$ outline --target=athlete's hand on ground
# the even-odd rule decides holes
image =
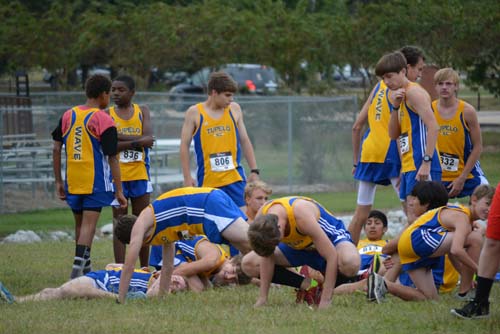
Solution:
[[[318,304],[318,309],[326,309],[330,307],[331,305],[331,300],[327,301],[325,301],[321,300],[319,306]]]
[[[254,305],[255,308],[261,307],[265,305],[266,305],[267,301],[266,299],[259,298]]]

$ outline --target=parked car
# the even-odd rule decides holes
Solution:
[[[274,68],[268,66],[256,64],[224,64],[215,70],[226,72],[231,75],[234,80],[238,83],[239,92],[245,94],[265,94],[276,93],[278,86],[278,77]],[[172,87],[170,92],[174,94],[206,94],[207,90],[207,85],[209,76],[212,71],[208,66],[191,75],[187,80]]]

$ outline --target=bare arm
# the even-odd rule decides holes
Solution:
[[[478,265],[467,253],[465,248],[466,237],[472,232],[471,224],[469,223],[469,219],[465,213],[450,210],[446,210],[440,214],[440,221],[448,228],[454,229],[453,237],[450,249],[450,254],[457,259],[463,264],[477,272]]]
[[[141,147],[150,148],[154,145],[154,139],[149,108],[146,106],[140,106],[141,111],[143,116],[142,121],[142,135],[140,136],[118,134],[118,151],[123,151],[129,149],[133,149],[137,147]]]
[[[142,249],[143,241],[148,231],[152,228],[154,219],[153,215],[153,211],[151,207],[148,207],[143,210],[137,219],[132,229],[130,242],[123,267],[119,287],[119,294],[118,301],[124,304],[129,287],[130,282],[141,247]]]
[[[166,241],[162,248],[162,255],[163,263],[160,274],[160,283],[158,295],[161,296],[168,293],[171,281],[172,274],[173,270],[173,264],[175,248],[173,243]]]
[[[409,90],[406,94],[407,101],[416,113],[417,113],[424,123],[427,129],[426,140],[425,154],[432,157],[436,148],[437,139],[439,131],[439,126],[432,110],[430,98],[426,91],[423,88],[420,87]],[[428,180],[430,173],[431,162],[423,162],[418,168],[416,179],[419,180]]]
[[[53,150],[52,154],[54,175],[56,188],[56,192],[59,199],[64,200],[66,199],[66,195],[63,182],[61,173],[62,173],[61,161],[62,147],[62,142],[54,140],[53,143]]]
[[[195,182],[191,175],[190,164],[190,148],[192,137],[194,133],[198,126],[199,118],[199,113],[196,106],[191,106],[186,112],[185,118],[181,132],[180,157],[182,170],[184,178],[184,186],[196,186]]]
[[[476,111],[470,104],[466,103],[464,107],[463,116],[464,114],[465,121],[469,129],[472,143],[472,150],[464,166],[463,170],[461,174],[457,179],[453,180],[449,187],[451,188],[449,193],[450,197],[454,197],[458,195],[462,190],[465,182],[468,176],[472,170],[474,166],[479,159],[482,151],[482,139],[480,127],[478,120]]]
[[[294,207],[294,212],[298,228],[300,232],[311,237],[316,248],[320,255],[325,259],[326,263],[325,277],[320,301],[319,308],[326,308],[330,306],[337,277],[338,261],[338,254],[332,242],[321,228],[317,221],[319,217],[319,211],[315,204],[308,201],[298,200]]]
[[[260,268],[260,282],[259,297],[254,306],[257,307],[267,304],[268,295],[270,286],[274,272],[275,262],[273,254],[269,257],[261,257]]]
[[[391,113],[391,117],[389,121],[388,127],[389,133],[389,137],[394,140],[397,140],[401,134],[401,129],[399,117],[399,110],[404,98],[406,94],[405,89],[401,88],[396,90],[389,90],[388,94],[389,101],[390,99],[392,106],[393,104],[393,109]],[[398,150],[400,153],[399,146],[399,140],[398,143]]]
[[[180,265],[174,269],[174,274],[184,276],[191,276],[201,274],[210,271],[214,269],[218,266],[221,255],[220,249],[214,244],[207,240],[206,240],[199,243],[196,247],[195,252],[197,255],[197,260],[192,262],[187,262]]]
[[[239,105],[235,103],[231,103],[231,110],[236,118],[236,124],[238,128],[240,136],[240,141],[243,152],[244,155],[250,169],[258,169],[254,151],[253,146],[250,140],[243,120],[243,114]],[[255,181],[259,179],[259,175],[252,172],[249,176],[249,181]]]
[[[370,106],[375,88],[374,86],[368,98],[365,102],[359,114],[358,115],[352,128],[352,139],[353,157],[353,169],[352,173],[354,174],[355,167],[359,162],[359,155],[361,139],[362,130],[368,119],[368,110]]]
[[[126,208],[128,203],[126,198],[124,197],[123,192],[121,178],[119,163],[119,162],[116,155],[111,155],[113,156],[108,156],[108,162],[110,166],[111,172],[113,178],[113,182],[115,190],[115,197],[119,203],[121,208]]]

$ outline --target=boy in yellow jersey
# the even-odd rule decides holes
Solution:
[[[123,194],[117,152],[117,133],[115,125],[110,116],[103,111],[109,103],[111,82],[107,77],[100,75],[93,75],[85,82],[85,90],[87,98],[85,105],[76,106],[66,111],[61,118],[57,127],[52,133],[53,141],[53,166],[55,177],[57,195],[61,200],[65,200],[72,210],[75,221],[75,254],[72,273],[70,277],[74,278],[91,271],[90,251],[97,223],[102,207],[113,205],[126,207],[127,202]],[[61,173],[61,157],[63,144],[66,152],[66,176],[64,182]]]
[[[440,99],[432,102],[433,110],[440,128],[438,139],[438,144],[442,170],[442,180],[449,191],[449,198],[470,196],[476,187],[481,184],[489,184],[480,166],[479,160],[482,149],[482,141],[481,132],[476,112],[473,106],[457,97],[457,93],[459,86],[459,74],[451,68],[442,68],[434,74],[434,83]]]
[[[10,303],[14,302],[19,303],[34,301],[42,301],[83,298],[87,299],[108,298],[116,298],[118,290],[122,268],[122,264],[117,264],[113,263],[107,265],[104,270],[93,271],[69,281],[56,288],[46,288],[39,292],[31,295],[23,296],[12,296],[5,286],[0,281],[0,299]],[[133,284],[130,285],[128,292],[129,298],[141,298],[152,297],[158,295],[159,289],[158,279],[159,273],[157,272],[152,273],[146,270],[140,269],[135,269],[133,275]],[[171,292],[182,291],[188,289],[188,284],[183,276],[173,275],[171,279]]]
[[[405,300],[417,300],[438,299],[438,291],[433,274],[433,268],[440,265],[441,260],[444,255],[448,254],[453,265],[461,275],[461,289],[466,291],[472,287],[473,276],[477,269],[477,264],[482,242],[482,232],[475,228],[474,221],[481,219],[486,219],[494,189],[488,186],[481,186],[471,197],[470,209],[460,206],[447,205],[448,198],[446,189],[440,182],[432,181],[420,181],[415,186],[411,195],[408,209],[413,211],[418,217],[401,235],[398,242],[398,252],[403,269],[407,271],[416,288],[414,288],[391,282],[374,273],[370,275],[368,282],[368,298],[380,301],[387,291]]]
[[[258,180],[256,181],[248,182],[245,188],[244,197],[245,197],[246,209],[247,221],[249,224],[253,222],[258,211],[264,204],[272,193],[272,189],[263,181]]]
[[[202,187],[185,187],[169,191],[160,196],[141,212],[137,218],[128,216],[121,216],[114,230],[120,241],[130,245],[126,257],[120,285],[119,302],[124,303],[132,273],[141,248],[145,245],[162,246],[162,254],[163,264],[161,270],[160,294],[168,292],[168,287],[172,273],[175,247],[174,242],[178,240],[189,239],[197,235],[204,235],[212,242],[217,244],[230,243],[244,253],[250,251],[247,232],[249,226],[245,221],[246,217],[226,193],[219,189]]]
[[[260,278],[260,293],[255,306],[261,306],[267,303],[268,294],[271,282],[290,286],[299,289],[298,298],[301,291],[309,288],[311,281],[285,268],[307,265],[325,275],[318,308],[328,308],[332,301],[333,290],[336,284],[341,284],[348,277],[353,277],[357,274],[360,264],[360,257],[342,221],[336,218],[320,204],[309,198],[296,196],[275,199],[266,203],[260,210],[255,220],[249,227],[248,235],[253,251],[243,257],[243,270],[248,276]]]
[[[393,108],[392,101],[392,95],[394,91],[389,90],[382,79],[373,89],[370,95],[360,112],[352,128],[353,164],[353,177],[359,181],[357,203],[356,209],[348,228],[353,240],[357,245],[363,225],[366,221],[373,204],[377,185],[392,185],[398,195],[399,189],[401,163],[396,140],[391,140],[388,131],[389,118]],[[400,49],[407,61],[407,70],[406,75],[409,81],[414,82],[421,76],[425,58],[422,50],[414,46],[406,46]],[[366,123],[368,127],[362,139],[361,132]]]
[[[437,147],[437,139],[439,127],[431,107],[431,103],[429,95],[420,85],[410,82],[406,76],[407,64],[402,52],[396,51],[383,56],[376,65],[376,75],[382,78],[388,88],[394,91],[393,100],[393,111],[399,112],[392,112],[389,123],[389,134],[392,139],[398,139],[402,163],[400,189],[400,199],[406,204],[407,198],[417,181],[424,180],[441,180],[441,169]]]
[[[108,112],[115,122],[118,134],[118,147],[122,185],[125,198],[130,199],[132,210],[132,214],[137,215],[150,203],[150,194],[153,190],[149,170],[150,164],[149,149],[154,145],[154,140],[149,108],[132,103],[132,99],[135,93],[135,82],[131,76],[122,75],[115,78],[112,83],[111,90],[112,98],[116,106],[109,107]],[[113,235],[113,249],[116,263],[123,263],[125,259],[125,246]],[[148,267],[149,247],[142,247],[140,255],[140,264],[144,267]],[[116,225],[116,221],[119,217],[128,213],[128,207],[124,208],[113,208],[113,224]]]
[[[180,156],[184,178],[184,186],[214,187],[222,190],[227,193],[240,208],[245,212],[244,190],[246,182],[246,176],[240,160],[243,153],[250,169],[249,181],[259,180],[259,173],[252,144],[247,133],[243,118],[243,114],[239,105],[233,101],[233,96],[237,89],[237,84],[229,75],[223,72],[215,72],[210,75],[208,86],[208,97],[206,101],[192,106],[187,109],[181,135]],[[197,168],[197,182],[192,178],[190,170],[190,144],[193,139]]]
[[[205,235],[199,235],[189,239],[179,240],[175,242],[174,275],[179,275],[185,277],[191,291],[199,292],[204,290],[212,285],[220,286],[232,284],[249,284],[251,279],[242,272],[241,267],[241,255],[230,258],[226,250],[220,245],[210,242]],[[163,263],[160,252],[159,256],[150,259],[150,264],[159,270],[162,267]],[[154,248],[159,246],[152,246]]]

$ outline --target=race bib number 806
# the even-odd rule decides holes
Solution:
[[[222,152],[220,153],[211,154],[210,156],[210,160],[211,170],[214,172],[221,172],[235,169],[231,152]]]

